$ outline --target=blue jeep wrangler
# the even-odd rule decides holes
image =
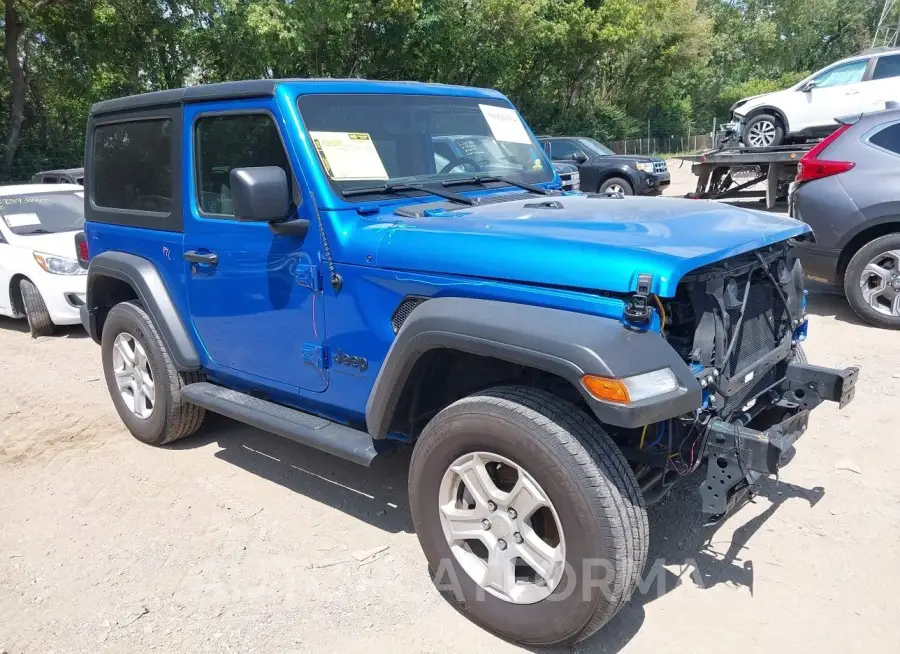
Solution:
[[[408,497],[418,538],[441,590],[479,624],[510,639],[533,645],[572,643],[598,630],[628,601],[648,556],[647,506],[661,499],[681,477],[706,466],[698,497],[710,519],[720,518],[754,491],[759,476],[777,473],[783,454],[805,430],[810,411],[823,401],[850,402],[858,370],[807,366],[800,346],[807,329],[802,273],[792,243],[810,235],[800,222],[716,203],[565,192],[542,148],[510,102],[496,91],[438,85],[340,80],[257,80],[170,90],[101,102],[90,110],[86,149],[86,229],[79,251],[90,260],[83,323],[100,347],[107,386],[124,425],[142,442],[160,446],[194,433],[210,410],[367,466],[391,441],[412,444]]]

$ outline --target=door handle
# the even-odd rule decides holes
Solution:
[[[218,255],[214,253],[203,253],[193,250],[185,252],[183,256],[186,261],[193,263],[199,263],[214,266],[218,264]]]

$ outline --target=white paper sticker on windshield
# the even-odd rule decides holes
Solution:
[[[514,109],[481,104],[479,106],[496,140],[504,142],[530,144],[531,140],[522,121]]]
[[[322,159],[328,174],[333,180],[387,180],[388,174],[369,134],[365,133],[358,133],[311,131],[310,135]]]
[[[7,223],[10,228],[16,228],[29,226],[40,225],[41,222],[37,214],[33,213],[20,213],[18,214],[6,214],[4,217]]]

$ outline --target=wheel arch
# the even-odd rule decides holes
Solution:
[[[763,105],[763,106],[755,108],[748,112],[744,117],[742,121],[744,125],[755,117],[761,114],[770,114],[779,119],[783,124],[785,138],[790,134],[790,124],[785,113],[781,110],[771,105]]]
[[[537,306],[468,298],[439,298],[427,300],[415,308],[403,324],[380,369],[366,405],[366,420],[369,433],[376,439],[384,438],[399,425],[415,426],[442,402],[456,394],[464,395],[499,383],[526,381],[536,386],[548,388],[572,401],[586,404],[601,423],[626,427],[637,426],[686,413],[700,406],[701,389],[689,368],[663,338],[654,332],[635,332],[626,329],[618,320]],[[667,395],[626,406],[596,400],[582,384],[585,373],[617,378],[653,371],[668,366],[675,372],[683,388]],[[444,386],[441,391],[423,396],[423,387]]]
[[[637,181],[635,173],[626,166],[620,166],[622,167],[611,168],[600,172],[596,185],[598,193],[601,186],[607,181],[613,178],[618,178],[623,179],[628,182],[634,192],[637,187]]]
[[[859,250],[874,239],[894,233],[900,233],[900,216],[892,216],[873,222],[869,222],[864,224],[857,230],[849,235],[845,243],[841,248],[836,270],[838,280],[842,280],[851,259]]]
[[[164,282],[156,266],[147,259],[123,252],[107,251],[92,258],[88,272],[86,299],[86,310],[88,314],[88,330],[92,338],[99,343],[107,313],[116,304],[131,300],[139,301],[151,318],[172,358],[176,368],[182,372],[200,369],[199,355]]]
[[[26,280],[34,282],[26,275],[18,272],[11,277],[8,292],[9,290],[10,305],[17,317],[21,317],[25,315],[24,302],[20,286],[21,281]]]

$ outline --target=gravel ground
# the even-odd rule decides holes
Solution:
[[[456,613],[432,588],[409,518],[406,496],[407,452],[400,451],[367,470],[219,417],[208,419],[198,436],[161,450],[142,445],[128,435],[115,414],[102,379],[98,347],[77,329],[33,341],[19,321],[0,320],[0,652],[126,652],[156,650],[184,652],[325,651],[505,652],[522,651],[487,634]],[[586,652],[732,651],[900,652],[900,626],[894,588],[900,580],[900,481],[894,471],[900,452],[894,409],[900,394],[900,341],[897,334],[861,325],[840,297],[816,293],[811,300],[811,337],[806,351],[814,364],[863,366],[855,402],[841,412],[830,404],[817,410],[794,458],[779,480],[766,482],[759,497],[717,528],[703,528],[692,479],[651,511],[651,583],[605,629],[577,649]]]

